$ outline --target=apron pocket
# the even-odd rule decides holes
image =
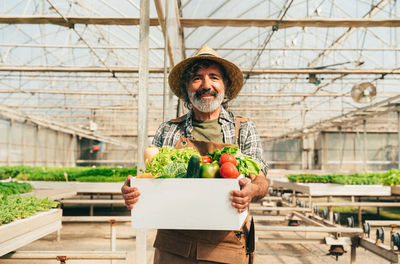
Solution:
[[[156,237],[156,239],[153,246],[158,249],[162,251],[164,251],[184,257],[189,257],[191,248],[193,242],[190,240],[177,237],[173,237],[166,235],[163,234],[159,232]]]
[[[247,258],[246,251],[244,247],[231,247],[223,245],[216,245],[199,242],[197,244],[197,260],[212,261],[220,263],[239,264],[243,264],[248,263]]]

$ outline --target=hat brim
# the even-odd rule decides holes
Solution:
[[[176,96],[182,99],[186,100],[186,89],[185,84],[183,78],[184,72],[196,61],[205,59],[217,62],[219,64],[226,70],[227,77],[230,81],[230,87],[225,91],[228,102],[229,101],[235,98],[239,93],[243,85],[244,79],[243,74],[239,68],[233,63],[222,58],[211,55],[202,55],[188,58],[182,61],[175,66],[171,71],[168,78],[170,88]]]

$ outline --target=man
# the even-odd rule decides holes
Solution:
[[[209,47],[203,46],[193,57],[183,60],[172,69],[169,75],[169,85],[174,94],[185,101],[185,105],[190,111],[185,115],[179,118],[165,122],[159,127],[152,143],[158,147],[171,146],[177,148],[192,146],[198,150],[202,155],[225,146],[237,144],[243,153],[251,156],[261,164],[263,168],[259,175],[252,175],[248,178],[239,179],[241,190],[231,191],[230,198],[233,207],[237,208],[239,213],[247,209],[251,201],[261,198],[267,193],[268,183],[266,178],[267,166],[262,159],[262,150],[259,136],[253,123],[245,118],[236,117],[230,112],[226,110],[227,103],[238,95],[243,85],[243,74],[236,65],[218,56],[216,52]],[[252,253],[246,247],[247,236],[249,232],[249,222],[247,221],[241,231],[173,230],[158,230],[154,245],[155,249],[154,263],[225,263],[240,264],[249,263]],[[121,190],[127,206],[130,210],[139,199],[140,193],[137,188],[129,186],[130,178],[129,176]]]

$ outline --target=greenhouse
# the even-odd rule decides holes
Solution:
[[[400,245],[400,19],[400,4],[395,0],[247,0],[196,1],[192,0],[62,0],[0,0],[0,263],[374,263],[399,263]]]

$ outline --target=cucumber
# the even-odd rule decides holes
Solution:
[[[187,169],[186,178],[200,178],[200,157],[196,155],[193,155],[189,160]]]

